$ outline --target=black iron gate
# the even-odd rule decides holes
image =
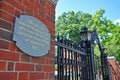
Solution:
[[[81,51],[80,45],[77,44],[77,43],[67,40],[63,39],[59,39],[58,37],[58,41],[56,42],[57,48],[56,46],[57,50],[57,54],[58,52],[57,59],[57,80],[81,80],[82,76],[81,78],[82,74],[81,73],[81,68],[85,66],[86,66],[86,63],[85,65],[83,60],[83,62],[80,60],[84,58],[80,58],[86,56],[86,54],[82,52]]]
[[[99,47],[101,53],[100,62],[98,64],[102,63],[101,64],[100,66],[101,68],[102,76],[102,80],[111,80],[109,71],[109,67],[108,63],[109,64],[107,59],[107,55],[105,54],[104,49],[105,48],[101,47],[100,42],[98,36],[95,29],[94,32],[90,32],[90,33],[89,33],[86,28],[83,32],[80,32],[83,34],[83,38],[85,35],[90,35],[90,34],[91,33],[91,35],[91,36],[90,40],[84,38],[83,39],[80,44],[78,44],[72,41],[64,39],[58,37],[57,40],[55,44],[56,44],[56,54],[57,52],[56,59],[56,63],[57,69],[56,80],[101,80],[97,78],[96,79],[97,73],[96,66],[96,62],[94,52],[94,41],[96,40],[97,43]]]

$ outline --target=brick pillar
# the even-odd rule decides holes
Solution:
[[[55,64],[54,58],[55,44],[54,40],[55,32],[55,8],[57,0],[0,0],[0,80],[54,80],[54,62]],[[18,17],[24,14],[29,15],[35,17],[46,25],[50,33],[51,37],[50,51],[49,51],[47,55],[39,57],[33,57],[28,55],[23,52],[16,46],[14,41],[12,39],[12,35],[14,28],[14,22],[16,17]]]
[[[110,57],[108,57],[109,63],[110,63],[111,73],[112,77],[111,75],[112,80],[120,80],[120,66],[118,62],[116,60],[114,56]]]

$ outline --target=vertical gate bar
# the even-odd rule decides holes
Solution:
[[[87,71],[86,73],[86,67],[87,67],[85,63],[86,61],[85,56],[83,55],[81,55],[81,64],[82,62],[81,69],[81,76],[82,80],[85,80],[87,75],[86,76]],[[84,41],[82,41],[80,46],[81,46],[82,51],[86,53],[86,42]]]
[[[61,47],[61,74],[62,80],[64,80],[64,49],[65,48]],[[61,43],[64,44],[64,40],[62,39],[61,38]]]
[[[63,78],[63,68],[62,57],[62,53],[63,47],[60,46],[60,54],[59,52],[60,57],[59,55],[60,61],[60,73],[59,71],[60,75],[59,79],[62,80]],[[62,39],[60,39],[60,44],[62,44]]]
[[[88,75],[87,78],[90,79],[90,70],[88,66],[91,66],[89,65],[90,63],[89,55],[85,56],[87,57],[87,69],[88,73],[87,71]]]
[[[76,52],[75,55],[75,62],[76,66],[75,64],[76,74],[76,80],[78,80],[78,64],[77,63],[78,59],[78,55],[77,54],[79,53]],[[77,51],[78,49],[77,50],[77,45],[76,43],[75,48]]]
[[[95,65],[94,52],[94,43],[91,42],[90,49],[91,47],[91,59],[92,63],[91,61],[92,65],[91,67],[92,69],[92,76],[93,80],[97,79],[96,78],[96,70]]]
[[[80,80],[82,80],[82,65],[81,59],[81,55],[79,53],[79,63],[78,61],[79,67],[79,75],[80,77],[79,76]],[[81,67],[80,65],[81,64]],[[80,62],[81,62],[81,63],[80,63]]]
[[[77,63],[77,52],[75,55],[75,71],[76,69],[75,73],[76,71],[76,77],[75,75],[76,79],[77,80],[78,80],[78,74]]]
[[[74,53],[74,80],[76,80],[76,57],[75,59],[76,55],[75,57],[75,51]],[[75,48],[75,47],[74,46],[74,48]]]
[[[70,73],[71,66],[70,61],[70,50],[68,50],[68,56],[69,60],[68,58],[69,70],[69,80],[70,80],[70,76],[71,78]],[[68,41],[68,47],[70,45]]]
[[[86,60],[86,56],[84,56],[84,62],[85,60],[84,64],[85,68],[84,66],[85,73],[84,76],[85,80],[87,80],[88,79],[87,74],[87,69]]]
[[[81,60],[82,64],[81,71],[82,72],[81,75],[82,80],[84,80],[84,68],[83,64],[84,58],[83,60],[83,55],[81,55]]]
[[[60,54],[59,52],[60,56],[60,73],[59,71],[60,75],[59,79],[61,80],[63,78],[62,75],[62,63],[61,59],[62,59],[61,55],[61,51],[62,49],[61,48],[63,47],[60,47]]]
[[[57,51],[58,55],[57,59],[58,67],[57,74],[58,72],[57,76],[57,80],[60,80],[60,63],[61,65],[60,60],[60,46],[58,45]],[[58,44],[60,41],[58,36],[57,39]]]
[[[82,64],[80,63],[81,61],[81,56],[82,55],[78,54],[78,63],[79,67],[78,65],[79,76],[79,80],[82,80],[81,72],[81,68]],[[80,46],[76,47],[79,49],[77,50],[82,50],[78,47]]]
[[[77,76],[76,74],[77,80],[78,80],[79,75],[78,77],[79,74],[78,69],[79,64],[78,66],[78,53],[76,53],[76,66]]]
[[[65,80],[69,80],[67,78],[67,49],[65,47]],[[65,44],[66,46],[66,42],[65,40]]]
[[[76,53],[76,68],[77,74],[76,72],[77,76],[76,74],[77,79],[75,80],[78,80],[79,74],[78,70],[78,66],[79,66],[77,62],[78,62],[78,53]]]
[[[77,62],[76,64],[77,59],[75,58],[77,58],[76,54],[78,53],[74,52],[74,66],[75,76],[75,80],[77,80]]]
[[[92,69],[92,64],[91,51],[90,44],[91,46],[90,42],[87,41],[86,44],[86,50],[88,61],[88,68],[87,66],[88,70],[88,75],[89,73],[88,78],[91,80],[93,80],[92,76],[93,78],[92,74],[93,76]]]
[[[79,76],[79,80],[81,80],[81,65],[80,67],[81,63],[80,65],[81,57],[79,53],[78,56],[78,66]]]
[[[76,52],[74,52],[74,57],[73,55],[74,59],[74,76],[75,80],[76,80]],[[76,45],[74,42],[73,48],[75,49]]]
[[[73,51],[72,50],[70,51],[71,55],[71,66],[72,70],[71,68],[72,72],[72,80],[74,80],[74,75],[73,71],[74,73],[73,68]],[[73,44],[71,42],[70,46],[73,50]]]
[[[85,57],[87,57],[83,55],[84,61],[84,80],[87,80],[86,77],[87,79],[86,75],[87,77],[86,72],[87,74],[86,69],[86,61]]]

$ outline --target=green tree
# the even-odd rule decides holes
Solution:
[[[109,56],[113,56],[114,55],[119,62],[120,60],[120,32],[120,28],[119,24],[113,24],[113,22],[109,19],[108,19],[104,16],[105,10],[101,9],[97,11],[96,12],[96,13],[92,15],[88,13],[84,13],[81,11],[75,13],[74,11],[65,12],[60,16],[58,18],[56,22],[56,35],[59,35],[57,34],[58,32],[60,36],[64,36],[63,37],[68,39],[79,43],[81,38],[79,32],[80,32],[82,28],[86,26],[89,30],[93,30],[94,27],[98,28],[97,29],[97,31],[99,35],[100,41],[101,39],[101,44],[107,48],[108,49],[107,52]],[[94,51],[98,52],[98,47],[97,50]]]

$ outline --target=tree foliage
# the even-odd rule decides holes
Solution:
[[[115,56],[118,61],[120,61],[120,27],[118,23],[116,24],[114,24],[111,20],[104,16],[105,10],[101,9],[97,11],[96,12],[96,13],[92,15],[88,13],[84,13],[81,11],[75,13],[74,11],[64,12],[61,16],[60,15],[56,21],[56,35],[59,35],[57,34],[58,32],[60,36],[64,36],[63,37],[68,39],[79,43],[81,38],[79,33],[83,27],[87,27],[89,30],[93,30],[94,27],[96,27],[101,41],[101,44],[105,46],[108,49],[107,52],[109,56]],[[97,49],[96,51],[98,51]]]

